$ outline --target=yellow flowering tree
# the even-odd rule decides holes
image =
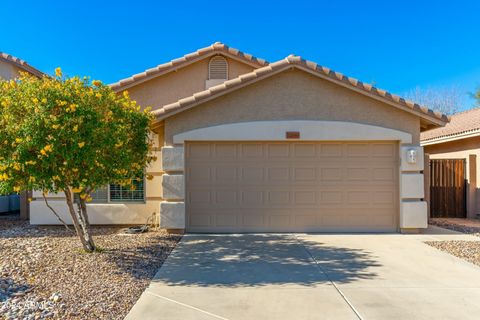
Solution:
[[[132,183],[132,179],[140,177],[145,167],[152,158],[150,154],[149,125],[152,119],[148,110],[142,112],[138,105],[129,98],[128,94],[118,95],[99,81],[90,82],[88,78],[65,78],[58,67],[55,77],[46,77],[39,79],[24,73],[18,80],[0,81],[0,193],[18,192],[22,190],[41,190],[44,194],[61,192],[65,194],[68,207],[75,230],[85,250],[92,253],[96,248],[90,232],[86,203],[91,200],[91,193],[110,183],[120,184],[126,186]]]

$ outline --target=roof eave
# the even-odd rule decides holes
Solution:
[[[381,96],[376,95],[372,93],[354,86],[348,84],[340,80],[337,80],[326,75],[319,74],[308,68],[301,66],[295,65],[295,67],[299,68],[305,71],[318,76],[325,80],[330,81],[351,90],[370,97],[374,99],[390,105],[415,115],[419,117],[423,120],[429,124],[439,127],[444,126],[448,123],[448,119],[444,120],[438,118],[410,108],[390,100]]]
[[[0,56],[0,60],[6,62],[15,66],[20,69],[33,75],[39,78],[41,78],[44,76],[46,76],[46,74],[39,70],[29,65],[30,64],[25,65],[17,62],[13,60],[7,59],[3,57]]]
[[[448,121],[448,119],[441,119],[432,114],[433,115],[428,114],[401,104],[363,89],[359,88],[337,78],[330,77],[329,75],[320,73],[302,65],[288,63],[281,67],[277,67],[273,70],[238,85],[228,88],[222,90],[218,93],[189,104],[187,108],[181,108],[177,110],[166,113],[158,113],[162,108],[153,111],[158,121],[163,120],[169,117],[222,96],[231,92],[267,78],[289,69],[297,68],[326,80],[337,84],[356,92],[370,97],[374,99],[415,115],[421,118],[424,122],[437,127],[444,126]],[[275,66],[276,62],[269,65],[271,66]],[[343,74],[340,78],[344,79]]]
[[[480,136],[480,129],[474,129],[476,130],[471,130],[467,132],[457,133],[459,134],[454,134],[432,138],[420,141],[420,144],[423,146],[438,144],[450,142]]]

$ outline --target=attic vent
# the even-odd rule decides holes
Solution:
[[[209,65],[209,79],[212,80],[218,80],[216,79],[227,80],[228,78],[228,64],[226,60],[223,56],[217,55],[219,56],[215,56],[210,60]]]

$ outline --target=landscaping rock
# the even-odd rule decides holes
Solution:
[[[480,266],[480,220],[474,219],[437,218],[431,219],[430,223],[437,226],[448,229],[479,237],[479,241],[461,241],[457,240],[451,241],[428,241],[426,244],[465,260],[477,265]]]
[[[163,232],[149,232],[127,237],[118,233],[121,229],[113,227],[93,227],[92,232],[97,245],[102,248],[102,252],[88,254],[83,252],[78,238],[61,227],[36,227],[20,221],[0,219],[0,319],[123,319],[148,285],[150,281],[180,238],[176,236],[171,236]]]

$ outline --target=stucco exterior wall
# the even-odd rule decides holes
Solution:
[[[473,137],[471,138],[424,146],[425,153],[430,155],[430,159],[466,159],[466,169],[467,167],[466,177],[468,185],[467,202],[467,216],[473,218],[480,214],[480,191],[478,185],[477,185],[480,178],[480,173],[478,169],[480,156],[480,137]],[[475,155],[476,159],[475,163],[471,163],[470,155]],[[477,169],[471,173],[472,167]]]
[[[20,69],[16,67],[10,63],[7,63],[3,61],[0,61],[0,78],[9,80],[18,77],[20,73]]]
[[[173,116],[165,120],[165,139],[166,145],[173,145],[173,136],[180,133],[194,129],[229,123],[253,121],[280,120],[325,120],[354,122],[375,125],[403,131],[412,134],[412,144],[419,144],[419,118],[390,106],[299,70],[284,72],[213,100],[204,104]]]
[[[128,202],[120,203],[116,202],[104,203],[91,203],[87,204],[90,223],[99,225],[108,224],[126,225],[145,224],[147,220],[154,213],[159,217],[160,204],[163,199],[162,180],[162,156],[160,147],[163,143],[162,135],[154,135],[152,138],[155,143],[153,153],[158,159],[150,163],[146,169],[146,173],[153,176],[152,180],[145,179],[145,202]],[[30,206],[30,223],[36,225],[55,225],[60,223],[55,216],[46,205],[40,191],[33,191]],[[71,223],[70,217],[63,192],[56,194],[48,194],[47,197],[49,203],[64,219],[67,223]]]
[[[127,89],[132,99],[137,101],[142,107],[146,107],[150,106],[154,110],[165,105],[206,89],[205,83],[208,78],[208,65],[211,57],[201,60],[186,67],[157,78],[145,82],[131,88]],[[255,69],[251,66],[247,65],[231,58],[226,58],[228,63],[228,73],[229,79],[235,78],[242,74],[250,72]]]

